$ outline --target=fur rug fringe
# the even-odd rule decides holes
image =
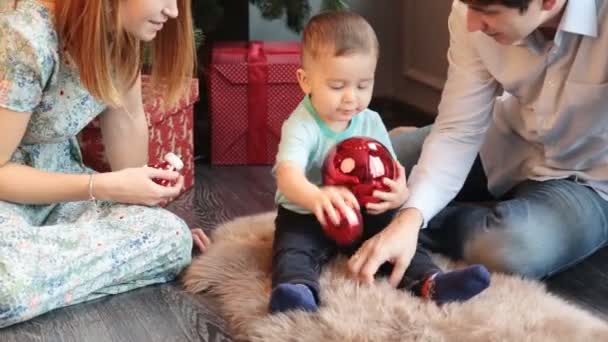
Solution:
[[[271,250],[275,213],[268,213],[238,219],[218,227],[213,234],[214,243],[204,255],[196,259],[183,275],[182,279],[186,289],[192,293],[207,291],[218,298],[223,316],[228,321],[235,339],[251,341],[475,341],[608,341],[608,323],[547,292],[541,283],[502,274],[493,274],[491,287],[470,301],[439,306],[415,297],[405,292],[392,289],[385,280],[379,280],[372,286],[358,285],[346,276],[344,258],[338,258],[325,268],[321,278],[321,309],[318,313],[290,312],[285,314],[269,315],[267,311],[270,289]],[[439,264],[447,268],[459,267],[440,257]]]

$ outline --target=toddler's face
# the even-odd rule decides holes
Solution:
[[[311,102],[321,117],[330,127],[334,124],[347,123],[358,113],[368,107],[372,96],[377,58],[375,54],[371,52],[367,54],[359,53],[337,57],[329,55],[319,56],[315,59],[310,59],[305,68],[298,71],[298,77],[302,88],[305,93],[311,95]]]
[[[126,31],[130,33],[134,36],[143,41],[150,41],[154,39],[159,31],[163,28],[163,25],[167,20],[177,18],[178,14],[177,0],[121,0],[121,22]]]

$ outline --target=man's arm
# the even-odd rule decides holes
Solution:
[[[140,167],[146,165],[148,161],[148,128],[143,106],[141,84],[141,79],[139,76],[137,81],[127,93],[125,97],[124,107],[120,108],[110,108],[100,115],[100,124],[106,156],[108,160],[112,170],[120,170],[129,167]]]
[[[497,90],[497,83],[487,70],[471,41],[473,33],[467,32],[466,16],[467,6],[456,1],[453,6],[449,19],[450,45],[448,52],[449,69],[436,121],[430,134],[424,144],[418,164],[412,169],[408,184],[411,196],[403,208],[415,208],[420,211],[425,225],[454,198],[461,188],[482,144],[486,130],[489,127]]]
[[[383,231],[367,240],[349,260],[348,267],[353,276],[364,282],[371,283],[380,265],[389,260],[395,265],[388,281],[396,287],[409,265],[417,247],[419,229],[451,201],[460,189],[480,148],[486,130],[489,125],[497,87],[496,82],[486,69],[469,40],[470,36],[466,29],[466,8],[456,0],[449,19],[450,38],[448,79],[444,88],[437,118],[431,133],[425,142],[420,160],[411,172],[409,182],[410,197],[399,214]]]

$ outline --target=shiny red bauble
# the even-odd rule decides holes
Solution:
[[[337,243],[338,245],[345,246],[351,245],[352,243],[360,238],[363,232],[363,220],[360,211],[356,209],[349,208],[349,212],[343,214],[340,210],[336,209],[336,212],[340,219],[340,224],[336,225],[332,222],[327,214],[325,216],[326,224],[323,228],[326,235]]]
[[[375,190],[387,192],[391,189],[382,182],[385,177],[394,180],[399,176],[397,163],[387,148],[377,140],[366,137],[352,137],[342,141],[334,146],[328,153],[323,165],[323,181],[324,185],[344,186],[351,190],[363,209],[369,203],[376,203],[381,200],[372,196]]]
[[[182,161],[175,153],[169,152],[164,157],[162,162],[148,166],[154,168],[180,172],[183,169],[184,165]],[[171,186],[175,183],[166,179],[156,178],[151,179],[156,183],[163,186]]]

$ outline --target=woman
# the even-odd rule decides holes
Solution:
[[[0,169],[0,328],[22,321],[56,308],[173,279],[191,261],[192,240],[203,250],[209,241],[200,229],[191,232],[181,219],[155,205],[177,195],[184,180],[176,173],[147,168],[147,127],[141,97],[140,70],[141,42],[153,41],[154,61],[153,78],[164,92],[168,102],[174,101],[191,76],[194,62],[190,0],[65,0],[59,1],[13,0],[0,4]],[[113,172],[98,174],[84,166],[75,135],[99,114],[106,153]],[[177,181],[175,186],[163,187],[150,180],[156,177]]]

